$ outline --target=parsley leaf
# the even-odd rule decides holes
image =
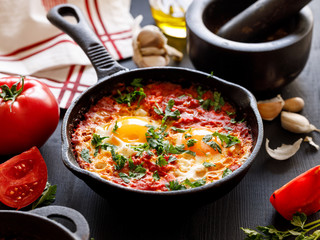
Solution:
[[[119,177],[126,183],[130,183],[130,176],[129,178],[128,174],[120,172],[119,173]]]
[[[241,143],[241,141],[236,137],[229,134],[221,133],[220,133],[216,131],[217,132],[213,133],[213,136],[218,136],[222,143],[224,143],[222,142],[226,143],[226,146],[227,148],[235,145],[239,143]]]
[[[214,99],[213,106],[215,111],[221,110],[222,107],[225,103],[224,99],[221,97],[221,93],[220,93],[216,91],[214,93],[214,97],[213,95]]]
[[[189,139],[186,144],[187,144],[188,148],[189,147],[195,146],[193,145],[199,140],[193,139]]]
[[[205,135],[202,139],[202,141],[212,148],[220,153],[222,152],[221,147],[214,141],[210,141],[212,138],[212,134],[208,134],[210,135]]]
[[[113,128],[112,131],[112,132],[118,134],[116,132],[119,126],[117,124],[117,119]]]
[[[200,86],[198,86],[197,89],[198,97],[197,98],[198,100],[202,99],[203,94],[207,91],[201,89],[203,88]]]
[[[51,185],[48,181],[44,190],[40,197],[32,204],[32,209],[34,209],[39,206],[45,206],[49,205],[55,201],[55,197],[57,189],[57,185]]]
[[[259,231],[247,228],[241,228],[247,236],[246,239],[250,240],[275,239],[287,239],[306,240],[319,239],[320,235],[320,230],[312,231],[319,226],[319,219],[312,222],[305,224],[307,219],[306,214],[297,212],[297,213],[293,215],[293,219],[289,222],[295,227],[291,229],[283,231],[276,229],[273,225],[267,226],[259,226],[255,228]]]
[[[88,149],[82,149],[81,153],[80,154],[82,159],[87,162],[89,163],[93,162],[91,160],[90,154]]]
[[[175,156],[171,155],[170,155],[168,159],[168,163],[170,163],[177,160],[177,158]]]
[[[111,153],[113,161],[116,163],[114,167],[115,170],[120,170],[124,167],[125,163],[129,160],[127,158],[122,155],[119,154],[115,152],[114,148],[111,148]]]
[[[144,86],[141,84],[141,81],[144,79],[140,78],[135,78],[131,83],[132,86],[141,88],[142,87]]]
[[[171,129],[179,133],[183,133],[187,131],[189,131],[189,129],[185,129],[177,128],[173,126],[172,125]]]
[[[208,162],[203,162],[203,166],[207,168],[211,167],[215,167],[216,165],[214,163]]]
[[[227,168],[223,171],[222,178],[223,178],[231,174],[232,172],[232,170],[228,168]]]
[[[184,135],[185,139],[192,137],[192,135],[188,133],[187,133]]]
[[[107,148],[112,146],[114,147],[116,147],[112,145],[107,143],[105,144],[103,144],[103,140],[109,137],[102,137],[99,135],[94,133],[93,136],[92,140],[91,141],[92,146],[95,148],[94,157],[96,157],[98,153],[100,148],[104,148],[102,149],[107,150]]]
[[[159,155],[157,159],[156,164],[161,167],[166,166],[168,163],[164,157],[163,155]]]
[[[175,102],[174,99],[170,99],[167,104],[165,111],[165,112],[162,111],[158,105],[156,109],[155,107],[154,110],[158,115],[164,115],[164,117],[162,119],[162,126],[166,121],[169,117],[176,119],[180,116],[180,114],[179,110],[171,111],[173,107]]]
[[[158,171],[155,171],[152,176],[155,181],[159,181],[160,179],[160,177]]]
[[[132,102],[134,102],[137,98],[139,96],[137,107],[138,106],[139,108],[140,102],[146,95],[143,88],[138,89],[140,90],[135,90],[131,92],[124,94],[123,94],[118,90],[119,97],[115,98],[116,102],[121,104],[125,103],[130,107]]]
[[[100,147],[98,146],[102,145],[103,142],[101,141],[107,138],[109,137],[102,137],[99,135],[95,133],[94,132],[93,137],[91,141],[91,144],[95,147]]]
[[[205,178],[201,178],[203,179],[199,179],[193,182],[192,182],[188,179],[186,179],[183,181],[183,185],[184,184],[192,188],[198,187],[202,186],[206,184],[206,182]]]
[[[171,191],[184,190],[187,188],[184,185],[180,184],[179,183],[177,180],[173,180],[175,181],[170,181],[167,185],[166,183],[166,187]]]

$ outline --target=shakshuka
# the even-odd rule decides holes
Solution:
[[[241,166],[250,154],[252,150],[253,142],[250,130],[246,123],[246,119],[239,119],[235,109],[230,103],[226,101],[218,90],[208,90],[200,86],[195,85],[185,88],[177,84],[166,82],[154,82],[143,85],[143,79],[133,79],[130,85],[119,84],[112,92],[111,96],[105,96],[92,106],[76,127],[72,135],[73,150],[80,167],[92,172],[109,181],[131,188],[152,191],[163,191],[182,190],[202,186],[225,177]]]

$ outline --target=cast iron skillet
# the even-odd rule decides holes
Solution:
[[[88,240],[90,233],[88,224],[85,218],[80,213],[73,209],[60,206],[47,206],[49,207],[44,207],[27,212],[12,210],[0,210],[0,238],[9,239],[27,239],[40,240],[44,239],[49,240],[56,240],[60,239],[67,240]],[[75,233],[57,221],[54,220],[60,218],[70,221],[75,228]]]
[[[79,9],[72,5],[64,4],[55,7],[49,11],[47,17],[53,24],[71,36],[80,46],[89,58],[97,73],[98,79],[98,83],[83,92],[79,98],[73,102],[66,112],[63,120],[62,129],[62,155],[63,161],[67,168],[86,183],[96,192],[106,199],[118,201],[124,199],[131,202],[137,200],[136,204],[140,204],[144,205],[148,202],[154,204],[159,200],[162,204],[169,203],[174,204],[175,201],[194,204],[195,202],[206,203],[212,202],[227,193],[237,185],[247,172],[254,160],[261,146],[263,135],[263,127],[254,96],[247,90],[240,86],[199,71],[181,68],[171,67],[158,67],[129,70],[123,67],[113,60],[91,29]],[[197,83],[208,89],[217,89],[225,98],[236,107],[238,113],[240,113],[239,120],[245,117],[252,132],[254,143],[252,154],[241,167],[228,176],[214,183],[208,184],[204,186],[192,189],[179,191],[161,192],[145,191],[132,189],[121,186],[103,179],[95,174],[80,168],[74,156],[71,141],[71,136],[74,129],[90,106],[95,103],[104,96],[110,95],[111,91],[116,84],[120,82],[128,84],[135,78],[141,78],[144,80],[168,81],[188,86],[192,83]],[[73,16],[78,22],[71,25],[63,16]]]

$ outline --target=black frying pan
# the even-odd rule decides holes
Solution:
[[[77,211],[73,209],[65,207],[52,205],[50,206],[39,208],[28,212],[13,210],[0,210],[0,239],[15,239],[44,240],[42,239],[51,240],[88,240],[90,235],[89,226],[85,218]],[[66,223],[70,222],[70,228],[74,224],[75,231],[66,227],[54,219],[69,220],[64,222]]]
[[[182,68],[172,67],[158,67],[129,70],[123,67],[113,60],[97,37],[88,25],[80,10],[73,5],[63,4],[55,7],[50,10],[47,16],[52,23],[72,37],[80,46],[89,58],[97,73],[98,79],[98,83],[83,92],[79,98],[73,102],[66,112],[63,120],[62,129],[62,159],[67,168],[77,176],[88,184],[92,189],[105,198],[118,201],[124,199],[131,202],[137,199],[137,204],[154,203],[159,200],[164,204],[174,204],[174,201],[196,204],[196,202],[203,203],[211,202],[221,197],[235,187],[245,175],[253,162],[260,148],[263,137],[263,124],[256,106],[256,102],[254,96],[247,90],[240,86],[199,71]],[[243,165],[228,176],[216,182],[200,187],[181,191],[159,192],[146,191],[131,189],[108,181],[101,178],[95,174],[80,168],[73,153],[71,141],[71,135],[74,129],[90,106],[95,103],[104,96],[110,95],[113,88],[117,83],[122,82],[128,85],[134,78],[141,78],[145,80],[168,81],[185,85],[192,83],[196,83],[201,85],[205,88],[216,89],[221,92],[225,99],[235,106],[238,113],[241,113],[239,119],[245,117],[252,131],[254,142],[253,152]],[[78,22],[72,25],[63,16],[73,16]]]

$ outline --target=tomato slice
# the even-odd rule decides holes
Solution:
[[[15,156],[4,163],[0,165],[0,201],[4,204],[10,207],[19,209],[24,207],[32,203],[39,198],[43,191],[46,185],[47,179],[47,167],[45,162],[40,152],[37,147],[33,147],[29,150],[24,152],[19,155]]]

